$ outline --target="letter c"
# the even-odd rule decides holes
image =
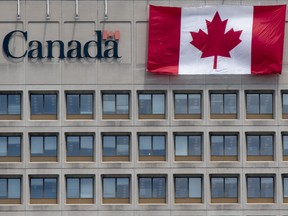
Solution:
[[[3,50],[7,57],[10,57],[15,59],[19,59],[25,57],[25,56],[27,52],[27,49],[25,52],[22,56],[13,56],[10,51],[9,48],[9,43],[11,39],[12,38],[14,33],[18,32],[22,34],[24,37],[25,41],[27,41],[27,31],[25,32],[18,30],[14,30],[16,31],[12,31],[6,35],[3,41],[3,45],[2,46]]]

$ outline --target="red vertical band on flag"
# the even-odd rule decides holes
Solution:
[[[181,8],[170,7],[166,7],[150,6],[149,27],[148,52],[147,69],[149,72],[164,73],[174,74],[178,74],[179,54],[180,47],[181,17]]]
[[[286,5],[279,5],[275,6],[254,6],[253,23],[252,36],[252,40],[251,73],[254,74],[277,74],[277,73],[281,74],[282,68],[283,51],[284,37],[284,32],[286,9]]]

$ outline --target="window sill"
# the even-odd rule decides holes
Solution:
[[[274,203],[274,198],[247,198],[247,202],[250,203]]]
[[[1,156],[0,158],[0,162],[21,162],[21,157],[13,156]]]
[[[31,198],[30,200],[30,204],[57,204],[57,199],[51,199],[37,198]]]
[[[211,203],[238,203],[238,198],[211,198]]]
[[[211,114],[210,117],[212,119],[237,119],[237,114]]]
[[[67,198],[66,200],[66,204],[94,204],[94,199],[92,198]]]
[[[178,119],[182,120],[189,119],[201,119],[202,115],[201,117],[201,114],[176,114],[175,113],[174,118],[178,120]]]
[[[70,120],[92,120],[93,118],[93,114],[86,114],[88,115],[83,114],[80,114],[76,115],[67,115],[67,119]]]
[[[183,204],[188,203],[202,203],[202,198],[175,198],[175,203],[179,204],[181,203],[185,203]]]
[[[21,199],[13,198],[15,199],[10,198],[4,199],[6,198],[2,199],[2,197],[0,200],[0,204],[21,204]]]
[[[103,198],[103,204],[130,204],[130,199],[128,198]]]
[[[30,158],[30,162],[57,162],[57,157],[53,156],[52,157],[44,156],[31,156]]]
[[[175,156],[175,161],[202,161],[202,156]]]
[[[21,115],[0,115],[0,120],[21,120]]]
[[[165,114],[139,114],[139,119],[165,119]]]
[[[238,161],[238,156],[211,156],[211,161]]]
[[[273,114],[246,114],[246,118],[249,119],[273,119]]]
[[[274,161],[274,156],[247,156],[247,161]]]
[[[33,120],[57,120],[57,115],[46,115],[42,114],[44,115],[31,115],[30,119]]]
[[[139,198],[139,203],[144,204],[166,204],[166,198]]]
[[[122,161],[126,162],[130,161],[130,160],[129,156],[103,156],[102,158],[103,162],[115,162]]]
[[[166,160],[165,156],[139,156],[139,161],[166,161]]]

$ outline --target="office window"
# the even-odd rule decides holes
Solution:
[[[247,119],[272,119],[273,117],[273,94],[271,93],[246,93],[246,113]]]
[[[93,204],[94,202],[94,181],[93,177],[67,177],[66,180],[66,203],[69,204]]]
[[[260,177],[256,176],[254,177],[250,176],[252,177],[247,177],[247,202],[250,203],[273,203],[274,201],[274,177]]]
[[[123,203],[130,203],[130,178],[128,177],[110,177],[106,176],[102,178],[103,188],[103,203],[107,204],[110,203],[120,204]]]
[[[57,160],[57,136],[55,135],[31,135],[30,138],[30,161],[33,162],[56,162]]]
[[[273,161],[274,159],[274,140],[273,135],[247,135],[247,160],[250,161]]]
[[[191,135],[178,134],[174,136],[175,144],[175,160],[178,161],[201,161],[202,159],[202,135],[190,134]]]
[[[283,92],[282,95],[282,116],[284,119],[288,119],[288,94],[287,92]]]
[[[175,119],[201,119],[201,112],[202,108],[201,103],[201,93],[174,93],[174,105]]]
[[[8,136],[2,136],[1,134],[0,139],[0,162],[20,162],[21,160],[21,136],[16,136],[12,135]]]
[[[66,138],[66,144],[67,148],[66,150],[67,156],[66,160],[70,162],[77,161],[93,161],[94,159],[94,139],[93,135],[67,135]]]
[[[55,177],[30,177],[30,203],[33,204],[57,204],[57,178]]]
[[[216,135],[216,134],[210,136],[211,146],[211,160],[214,161],[237,161],[238,159],[238,140],[237,135],[231,135],[233,134],[227,135]]]
[[[139,187],[139,203],[166,203],[166,177],[139,177],[139,183],[138,181]]]
[[[165,93],[140,93],[138,94],[139,114],[139,119],[164,119],[165,117]]]
[[[31,120],[56,120],[57,118],[57,95],[54,93],[41,94],[35,93],[31,93],[30,96],[30,108]]]
[[[231,176],[220,177],[216,177],[216,176],[210,178],[211,190],[211,202],[214,203],[237,203],[238,201],[238,178],[236,177]]]
[[[165,161],[166,159],[166,139],[165,135],[140,135],[138,136],[139,146],[139,160],[142,161]]]
[[[214,119],[236,119],[237,117],[237,94],[235,93],[211,93],[210,96],[210,110],[211,118]]]
[[[0,93],[0,120],[21,120],[21,94],[19,93]]]
[[[102,153],[102,157],[103,161],[129,161],[130,159],[130,136],[128,135],[111,135],[107,134],[102,136],[103,149]]]
[[[176,176],[174,177],[175,191],[175,203],[201,203],[202,201],[202,177],[190,176]]]
[[[284,203],[288,203],[288,176],[283,176],[283,201]]]
[[[0,176],[0,204],[21,204],[21,179],[18,177],[4,177]]]
[[[129,119],[129,94],[127,93],[103,93],[102,95],[103,105],[102,110],[103,108],[103,119]]]
[[[93,119],[93,94],[91,93],[78,93],[80,94],[74,93],[68,93],[66,94],[67,112],[67,119]]]
[[[283,160],[286,161],[288,160],[288,134],[283,134],[282,137],[282,145],[283,151],[282,149],[283,155]]]

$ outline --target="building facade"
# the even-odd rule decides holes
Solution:
[[[157,75],[146,72],[148,15],[149,4],[171,6],[195,6],[225,4],[248,5],[287,4],[288,1],[267,0],[263,1],[225,0],[165,1],[133,0],[95,1],[51,0],[9,1],[0,0],[0,37],[2,44],[0,59],[0,215],[7,216],[93,216],[144,216],[148,215],[167,216],[207,216],[288,216],[288,71],[287,36],[285,36],[283,70],[281,75],[256,76],[252,75],[212,75],[178,76]]]

